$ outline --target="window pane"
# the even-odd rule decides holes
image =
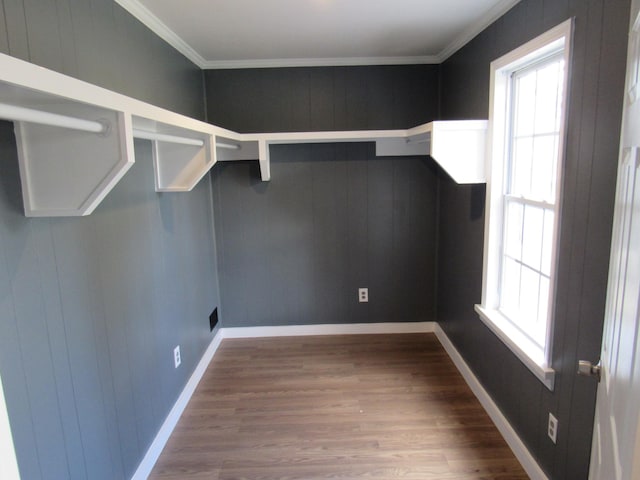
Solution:
[[[522,328],[530,334],[534,330],[538,319],[539,289],[539,274],[528,268],[523,267],[521,273],[520,306],[519,318]]]
[[[526,205],[524,211],[523,245],[522,256],[523,263],[539,271],[541,266],[543,237],[544,211],[542,208]]]
[[[522,255],[522,244],[523,212],[523,205],[515,202],[507,202],[505,234],[505,250],[506,254],[515,259],[521,260]]]
[[[558,132],[560,131],[562,118],[561,117],[563,104],[564,92],[563,88],[565,83],[563,82],[564,76],[564,59],[558,63],[558,78],[556,100],[556,111],[555,126],[554,130]]]
[[[544,221],[543,244],[542,253],[541,272],[549,277],[551,273],[553,243],[554,223],[555,213],[550,210],[546,210],[544,214]]]
[[[533,134],[534,130],[534,125],[536,105],[536,71],[532,71],[527,74],[517,76],[515,82],[513,103],[514,101],[514,136],[529,136]]]
[[[541,67],[537,71],[535,101],[535,107],[536,111],[535,118],[535,130],[538,132],[547,132],[557,130],[559,105],[559,88],[562,78],[561,76],[562,72],[561,65],[564,61],[560,60]]]
[[[520,286],[520,272],[521,268],[519,263],[507,257],[504,257],[503,262],[502,288],[501,291],[501,309],[506,316],[511,319],[517,318],[519,308]]]
[[[533,148],[533,137],[515,138],[512,148],[510,193],[527,197],[530,196],[532,172]]]
[[[556,140],[557,135],[554,134],[538,136],[533,139],[533,158],[531,182],[531,197],[535,199],[547,201],[549,203],[555,203],[554,194],[554,183],[557,148]]]

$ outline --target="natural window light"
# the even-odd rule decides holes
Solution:
[[[482,319],[549,389],[553,389],[554,372],[550,364],[554,302],[554,291],[561,177],[569,49],[571,25],[568,21],[491,64],[491,107],[489,125],[491,131],[488,168],[483,297],[482,304],[475,307]]]

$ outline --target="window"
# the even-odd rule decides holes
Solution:
[[[554,303],[556,254],[558,231],[566,99],[571,22],[567,21],[491,64],[491,103],[489,119],[490,140],[487,185],[484,273],[482,305],[475,306],[481,318],[549,389],[553,389],[554,372],[550,365]]]

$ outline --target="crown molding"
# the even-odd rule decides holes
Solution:
[[[343,66],[386,65],[429,64],[438,64],[443,62],[464,46],[487,27],[517,4],[521,0],[502,0],[492,8],[477,22],[465,31],[455,40],[436,55],[422,56],[376,57],[297,58],[289,59],[211,60],[207,60],[203,57],[141,3],[137,0],[114,0],[118,4],[201,69],[235,69],[258,68],[302,67]]]
[[[115,0],[115,2],[130,13],[152,31],[200,68],[203,69],[206,61],[202,56],[165,24],[149,10],[137,0]]]
[[[502,0],[488,11],[480,20],[467,29],[437,55],[438,59],[438,63],[442,63],[463,47],[490,25],[505,14],[512,8],[522,0]]]
[[[234,60],[210,61],[205,61],[202,68],[209,69],[237,69],[260,68],[301,67],[355,66],[380,65],[434,64],[440,63],[439,56],[416,56],[394,57],[347,57],[325,58],[294,58],[272,59]]]

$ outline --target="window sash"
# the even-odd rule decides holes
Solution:
[[[500,257],[499,294],[498,311],[530,340],[544,350],[546,342],[551,312],[553,256],[556,210],[555,206],[518,197],[505,197],[503,220],[503,239]],[[538,210],[542,218],[542,229],[533,243],[534,249],[529,245],[529,252],[525,252],[528,240],[524,238],[525,220],[524,216],[527,208]],[[519,225],[509,225],[511,218],[507,211],[511,207],[520,208],[524,215]],[[512,247],[513,231],[516,230],[519,251],[514,252]],[[533,295],[531,286],[523,285],[523,277],[528,277],[529,283],[534,282],[533,289],[538,291]],[[518,271],[514,275],[514,265]],[[517,286],[512,283],[518,281]],[[530,311],[535,307],[535,312]]]
[[[502,196],[502,240],[499,250],[498,293],[498,311],[523,334],[542,349],[546,348],[552,303],[552,265],[555,248],[558,186],[557,181],[557,168],[560,156],[561,112],[560,104],[564,96],[564,54],[561,50],[553,52],[537,61],[517,70],[510,72],[508,86],[508,112],[505,136],[507,141]],[[537,121],[538,97],[530,98],[531,88],[538,94],[539,90],[539,72],[546,68],[552,68],[557,63],[555,88],[550,88],[546,93],[548,98],[555,96],[554,107],[544,106],[546,116],[554,119],[552,128]],[[524,128],[517,122],[522,120],[521,101],[529,103],[529,112],[533,117]],[[552,148],[542,152],[545,156],[536,156],[535,145],[541,139],[551,141]],[[535,160],[545,162],[541,176],[534,176]],[[531,231],[532,219],[527,217],[536,217],[534,227],[542,226],[541,232]],[[528,90],[520,90],[519,81],[529,81]],[[523,143],[530,143],[530,151],[517,151]],[[510,209],[520,213],[515,215],[515,225],[510,224],[514,219],[514,215],[510,215]],[[517,184],[523,178],[529,181],[528,185]],[[524,168],[524,174],[517,172],[518,168]]]
[[[504,163],[503,195],[517,195],[527,198],[541,200],[555,204],[558,195],[557,180],[557,168],[560,157],[560,136],[562,128],[562,110],[561,106],[564,96],[564,68],[564,51],[562,47],[551,52],[534,62],[513,70],[509,74],[507,107],[508,111],[505,135],[506,146],[505,151],[506,156]],[[557,64],[555,92],[555,102],[553,112],[553,128],[549,129],[549,124],[536,125],[538,110],[537,97],[539,86],[538,74],[546,68],[553,66]],[[534,168],[540,157],[540,152],[536,152],[536,148],[544,148],[540,141],[552,138],[551,151],[542,157],[551,163],[545,166],[551,181],[547,195],[542,194],[540,186],[533,188]],[[527,140],[531,142],[529,156],[529,170],[525,169],[525,178],[529,180],[529,188],[527,192],[517,188],[519,168],[523,159],[520,155],[519,149]],[[524,132],[518,130],[522,106],[521,99],[525,103],[533,101],[533,108],[530,129]],[[537,74],[533,80],[536,93],[533,99],[525,95],[525,101],[519,95],[522,87],[518,87],[519,83],[533,73]],[[552,157],[547,158],[550,152]]]

